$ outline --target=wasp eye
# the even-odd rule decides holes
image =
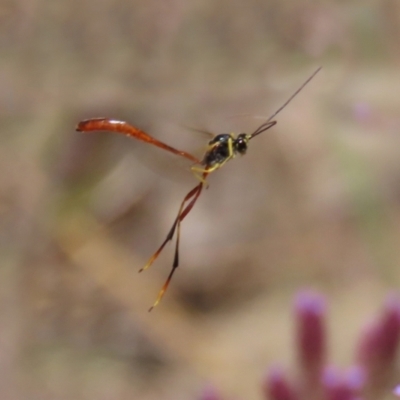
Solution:
[[[248,141],[245,135],[246,134],[240,134],[237,138],[235,142],[235,148],[238,153],[243,154],[245,153],[247,149],[247,145]]]
[[[238,144],[238,149],[239,151],[243,151],[247,149],[247,145],[242,139]]]

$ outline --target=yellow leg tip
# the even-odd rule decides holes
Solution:
[[[150,267],[154,261],[156,257],[153,256],[147,263],[147,264],[138,271],[139,273],[142,272]]]
[[[149,266],[150,265],[146,265],[140,269],[139,270],[138,272],[140,273],[147,269]]]

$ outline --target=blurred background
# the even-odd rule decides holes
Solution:
[[[399,287],[400,233],[400,73],[400,3],[395,0],[348,1],[224,0],[187,1],[89,0],[54,2],[39,0],[3,1],[0,5],[0,116],[1,120],[0,175],[0,394],[3,399],[196,399],[207,385],[214,385],[227,398],[260,399],[260,381],[266,368],[277,360],[294,370],[292,300],[299,289],[314,288],[329,298],[330,358],[335,365],[349,365],[358,333],[368,317],[381,306],[385,295]],[[278,125],[253,140],[246,156],[234,160],[209,178],[210,185],[182,225],[180,266],[162,303],[151,313],[147,313],[170,270],[174,245],[170,245],[148,271],[137,273],[165,238],[185,194],[197,183],[177,158],[117,134],[78,134],[74,128],[81,119],[100,116],[126,120],[173,146],[198,154],[210,138],[188,127],[211,132],[252,132],[288,98],[320,65],[324,68],[278,116]]]

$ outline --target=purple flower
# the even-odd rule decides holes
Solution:
[[[354,365],[344,370],[327,364],[326,304],[322,295],[308,290],[298,294],[295,301],[296,339],[296,350],[298,358],[298,368],[297,379],[291,378],[281,367],[275,366],[270,369],[264,378],[262,387],[265,398],[271,400],[345,400],[380,399],[389,394],[389,379],[394,371],[395,359],[400,340],[400,297],[393,295],[388,296],[381,315],[365,327],[356,348],[356,359]],[[207,387],[200,400],[220,400],[221,398],[213,387]],[[400,385],[394,389],[393,393],[400,398]]]
[[[363,372],[358,368],[351,369],[346,372],[342,372],[338,369],[334,367],[327,367],[324,372],[322,378],[322,382],[323,390],[325,395],[324,398],[328,400],[352,400],[357,398],[364,381],[363,376]]]
[[[300,378],[302,383],[302,391],[309,392],[317,387],[320,380],[321,372],[326,360],[326,335],[325,320],[326,306],[324,298],[320,295],[311,291],[303,291],[296,298],[295,304],[296,330],[296,344],[300,374]]]
[[[269,371],[264,382],[263,388],[266,398],[273,400],[298,400],[299,398],[296,390],[288,380],[282,368],[278,367],[272,367]]]
[[[296,297],[295,306],[296,330],[296,346],[298,357],[298,367],[297,380],[289,379],[281,369],[273,368],[265,380],[263,389],[267,399],[275,400],[361,400],[363,396],[373,399],[382,398],[382,390],[387,390],[390,377],[394,370],[395,358],[400,339],[400,298],[393,295],[389,296],[385,304],[382,314],[364,329],[357,347],[355,365],[343,371],[333,366],[326,366],[327,360],[327,339],[325,323],[326,315],[326,307],[324,298],[320,295],[311,291],[303,291]],[[395,392],[400,398],[400,384]]]
[[[385,388],[388,383],[393,371],[393,367],[399,343],[400,333],[400,299],[392,294],[386,301],[382,315],[364,328],[357,350],[356,355],[357,360],[364,368],[366,372],[368,391],[375,393]]]

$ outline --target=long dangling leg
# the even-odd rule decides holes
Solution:
[[[192,198],[194,196],[195,196],[198,191],[200,186],[202,186],[202,182],[194,188],[189,192],[187,194],[183,200],[180,206],[178,214],[166,238],[159,248],[150,258],[144,267],[139,270],[139,272],[141,272],[149,268],[157,258],[162,251],[166,244],[171,240],[172,240],[174,234],[183,209],[186,202]]]
[[[157,252],[158,254],[169,240],[171,240],[176,229],[177,233],[173,265],[170,273],[167,279],[161,289],[154,304],[149,310],[150,311],[159,304],[168,287],[174,273],[179,264],[179,250],[180,232],[180,228],[182,220],[186,217],[191,210],[195,204],[203,188],[203,184],[200,183],[186,195],[182,203],[177,217],[166,239],[160,248]],[[185,203],[190,200],[189,204],[184,207]]]
[[[180,206],[179,211],[175,220],[165,240],[160,247],[156,252],[150,259],[146,266],[139,271],[139,272],[149,267],[155,260],[161,252],[168,241],[172,240],[175,230],[177,230],[177,237],[175,247],[175,251],[173,265],[170,273],[166,281],[158,294],[156,301],[153,305],[149,310],[150,311],[159,304],[168,287],[174,273],[179,264],[179,252],[180,230],[180,225],[183,220],[189,213],[191,211],[200,195],[203,188],[203,183],[201,182],[189,192],[187,194],[184,198]],[[209,173],[204,172],[202,177],[204,181]],[[186,203],[190,200],[190,201],[187,205]]]
[[[177,217],[166,239],[163,243],[159,249],[151,259],[151,262],[153,262],[168,241],[171,240],[176,229],[177,233],[174,258],[172,269],[166,281],[160,291],[154,304],[149,310],[150,311],[159,304],[168,287],[174,273],[179,264],[179,250],[180,230],[181,222],[187,215],[193,207],[197,200],[202,190],[203,185],[204,184],[200,183],[186,195],[182,203]],[[190,203],[184,208],[185,203],[190,200],[191,199]]]
[[[183,210],[181,209],[176,220],[177,224],[176,223],[177,231],[177,235],[175,247],[175,250],[173,266],[174,267],[176,268],[179,264],[179,249],[180,235],[180,231],[181,223],[183,220],[189,213],[194,206],[197,201],[197,200],[201,193],[203,187],[203,183],[201,183],[195,188],[197,188],[190,202]]]

